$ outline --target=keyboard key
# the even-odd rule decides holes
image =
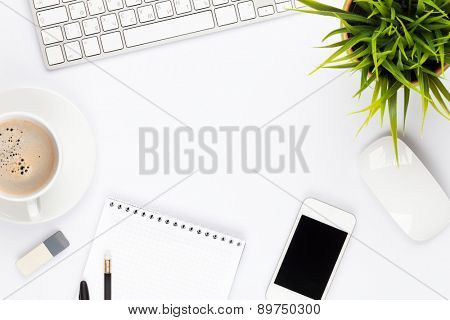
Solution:
[[[86,17],[87,15],[85,4],[83,2],[80,2],[76,3],[69,5],[69,9],[71,17],[74,20]]]
[[[207,8],[210,6],[210,1],[208,0],[193,0],[193,2],[195,10],[199,10]]]
[[[123,11],[119,13],[119,15],[120,21],[122,26],[125,27],[133,25],[135,25],[137,22],[135,11],[132,9],[124,11]]]
[[[222,26],[232,24],[237,22],[237,17],[234,5],[230,5],[228,6],[222,7],[215,10],[216,17],[218,26]]]
[[[60,7],[56,8],[43,11],[38,12],[37,15],[38,22],[41,27],[51,26],[49,25],[57,24],[68,21],[68,17],[67,12],[65,7]]]
[[[104,31],[108,31],[116,29],[120,26],[119,25],[116,15],[117,14],[110,14],[108,15],[102,16],[101,19],[102,27]]]
[[[106,0],[106,4],[109,11],[112,11],[122,9],[124,7],[123,2],[122,0]]]
[[[242,2],[237,5],[239,13],[240,19],[243,21],[253,19],[256,17],[256,13],[254,8],[253,1],[245,1],[247,2]]]
[[[158,17],[161,19],[161,18],[165,18],[173,15],[173,10],[172,5],[170,1],[163,1],[165,2],[160,2],[155,5]]]
[[[64,58],[62,51],[60,46],[52,46],[54,47],[49,47],[45,48],[46,53],[49,65],[54,65],[62,63],[65,61]]]
[[[38,9],[40,9],[52,6],[55,5],[57,5],[61,2],[58,0],[33,0],[35,8]]]
[[[64,27],[64,29],[66,36],[67,39],[70,40],[81,37],[82,35],[82,33],[80,25],[78,22],[73,22],[75,23],[66,24]]]
[[[266,6],[258,8],[258,14],[261,18],[262,17],[274,14],[274,9],[272,5],[267,5],[269,6]]]
[[[42,38],[45,45],[46,45],[64,41],[63,34],[60,26],[47,29],[41,31]]]
[[[149,24],[130,29],[124,30],[124,36],[127,47],[132,47],[148,43],[150,43],[179,36],[193,33],[214,28],[214,22],[211,10],[184,16],[156,23]]]
[[[290,1],[286,2],[284,2],[278,3],[276,4],[277,12],[284,12],[293,7],[292,6],[292,5]]]
[[[142,0],[125,0],[127,6],[129,7],[138,5],[142,4]]]
[[[90,16],[91,15],[95,15],[100,14],[105,12],[105,8],[103,2],[103,0],[87,0],[87,3]]]
[[[99,40],[95,37],[90,37],[92,38],[83,39],[82,41],[84,52],[87,58],[88,57],[99,55],[101,52],[100,47],[98,41]]]
[[[71,42],[64,44],[64,48],[66,55],[66,57],[68,61],[72,61],[77,60],[82,58],[82,54],[80,45],[78,41],[73,41],[75,42]]]
[[[138,8],[137,10],[140,22],[143,23],[154,20],[156,18],[155,15],[152,5],[149,5]]]
[[[181,14],[189,12],[192,10],[190,2],[190,0],[174,0],[174,4],[176,11],[177,14]]]
[[[228,0],[212,0],[214,6],[220,5],[228,3]]]
[[[113,32],[115,33],[111,33],[104,35],[100,37],[103,50],[106,53],[123,49],[123,44],[120,32]]]
[[[82,22],[84,31],[86,35],[90,35],[95,34],[100,32],[100,28],[99,23],[97,18],[90,18],[92,19],[87,19]]]

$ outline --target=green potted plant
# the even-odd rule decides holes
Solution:
[[[429,106],[449,121],[450,113],[447,105],[450,98],[450,94],[441,79],[450,61],[450,46],[449,42],[450,22],[450,0],[346,0],[343,10],[311,0],[297,0],[310,8],[294,9],[295,11],[333,17],[340,20],[341,26],[327,34],[323,41],[335,35],[342,35],[342,40],[322,48],[338,48],[335,52],[315,69],[311,73],[321,68],[342,68],[361,72],[361,80],[360,87],[355,96],[359,95],[369,87],[373,87],[372,103],[355,113],[367,112],[367,117],[358,132],[367,125],[374,116],[380,114],[382,124],[384,116],[388,114],[395,152],[398,161],[397,136],[397,115],[400,111],[397,105],[398,90],[404,90],[403,115],[403,130],[405,125],[411,91],[421,96],[423,126]]]

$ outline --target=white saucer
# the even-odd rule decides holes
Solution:
[[[23,111],[34,114],[45,121],[54,131],[62,146],[63,153],[62,157],[63,161],[60,172],[52,187],[40,198],[41,214],[34,222],[29,219],[24,203],[17,203],[4,200],[0,200],[0,219],[17,223],[40,223],[52,220],[66,213],[78,203],[90,184],[94,173],[96,154],[94,137],[88,122],[79,110],[70,102],[58,94],[46,90],[30,88],[21,88],[0,93],[0,113]]]

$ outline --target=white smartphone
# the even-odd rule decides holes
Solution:
[[[324,299],[326,295],[354,228],[357,219],[351,214],[311,198],[304,201],[286,244],[266,294],[267,299],[313,299],[317,300]]]

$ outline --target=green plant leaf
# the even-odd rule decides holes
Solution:
[[[328,69],[347,69],[352,68],[358,65],[360,63],[358,62],[348,62],[350,63],[345,63],[334,65],[326,65],[321,68]]]
[[[366,25],[362,24],[354,25],[349,24],[347,21],[338,17],[338,18],[341,22],[341,23],[348,31],[350,33],[354,35],[366,32],[372,33],[375,29],[376,28],[372,25]]]
[[[397,91],[402,85],[401,83],[397,81],[385,92],[387,93],[381,94],[381,95],[379,99],[373,102],[368,106],[364,108],[357,111],[350,113],[352,114],[356,114],[368,111],[369,110],[376,108],[380,109],[381,102],[384,102],[388,100],[393,94],[397,92]]]
[[[426,19],[434,12],[430,11],[428,12],[419,18],[415,20],[408,24],[408,29],[412,32]]]
[[[372,20],[359,15],[350,13],[333,13],[337,18],[350,21],[359,22],[365,23],[369,25],[374,25],[377,23],[373,21]]]
[[[367,88],[376,80],[376,77],[372,75],[372,76],[368,78],[364,85],[362,85],[358,91],[352,96],[355,97],[359,95]]]
[[[437,56],[437,53],[430,47],[429,47],[427,43],[426,43],[420,38],[414,34],[412,34],[412,37],[417,44],[421,46],[421,48],[426,49],[423,51],[425,51],[432,55]]]
[[[402,56],[400,51],[398,51],[398,53],[397,66],[400,71],[403,71],[404,69],[403,63],[402,60]]]
[[[444,44],[437,44],[438,48],[438,53],[440,60],[441,64],[441,68],[442,70],[444,69],[445,61],[444,56],[445,58],[445,51]],[[436,31],[436,35],[441,38],[442,34],[440,31]]]
[[[331,61],[331,63],[334,63],[347,60],[356,60],[361,57],[367,55],[367,54],[370,50],[369,48],[365,48],[362,46],[361,46],[350,54],[348,54],[340,58],[337,58]]]
[[[428,59],[429,58],[429,54],[427,53],[425,53],[425,55],[424,53],[420,59],[418,66],[418,67],[423,65]]]
[[[356,136],[359,135],[359,134],[362,130],[369,122],[374,116],[378,110],[379,109],[379,105],[376,105],[375,107],[371,109],[368,115],[363,123],[357,131]]]
[[[374,8],[372,12],[368,17],[368,19],[372,19],[371,18],[378,15],[379,13],[378,9]]]
[[[397,14],[397,16],[403,20],[410,22],[414,22],[416,20],[412,18],[411,18],[408,16],[406,16],[402,14]]]
[[[367,67],[361,70],[360,84],[360,88],[364,87],[367,84],[369,76],[369,68]]]
[[[440,30],[443,29],[448,28],[448,25],[446,24],[430,24],[432,25],[427,25],[426,28],[430,31]]]
[[[309,74],[311,74],[315,72],[339,56],[344,53],[350,48],[362,41],[367,41],[371,39],[362,35],[358,35],[351,38],[346,41],[344,45],[336,51],[317,67]]]
[[[439,12],[444,15],[447,16],[447,14],[438,6],[433,2],[435,1],[429,0],[423,0],[423,3],[428,5],[432,7]]]
[[[378,33],[376,33],[372,36],[371,43],[372,53],[372,57],[374,64],[374,70],[377,80],[379,77],[378,63],[377,52],[377,45],[376,40],[377,42]]]
[[[359,64],[355,67],[352,69],[355,71],[362,70],[364,68],[373,64],[373,61],[371,57],[370,56],[366,56],[363,60],[361,60]]]
[[[432,81],[439,90],[444,96],[447,100],[448,101],[450,101],[450,93],[438,78],[434,77],[430,77],[430,81]]]
[[[395,92],[388,100],[389,116],[391,133],[393,141],[395,155],[397,164],[399,164],[398,151],[398,141],[397,120],[397,90],[395,90]],[[390,85],[392,88],[392,83]]]
[[[372,97],[372,101],[371,101],[372,103],[376,101],[377,100],[380,93],[381,83],[381,81],[376,81]]]
[[[443,111],[442,111],[437,107],[435,103],[431,103],[434,109],[441,115],[448,120],[450,120],[450,114],[448,109],[439,91],[435,85],[432,81],[429,81],[429,85],[431,90],[433,93],[433,94],[440,105],[442,107]]]
[[[360,8],[367,14],[371,14],[373,10],[373,8],[369,5],[371,4],[366,3],[363,1],[355,0],[355,4],[356,2]]]
[[[316,1],[312,0],[296,0],[303,4],[307,6],[316,10],[320,11],[337,12],[345,13],[347,12],[343,10],[335,7],[320,3]]]
[[[390,17],[390,11],[383,3],[379,2],[373,2],[373,5],[376,7],[383,17]]]
[[[400,51],[405,59],[408,60],[408,57],[404,48],[403,39],[404,38],[399,38],[401,39],[398,44],[398,49],[399,47]]]
[[[415,92],[421,93],[416,88],[411,82],[407,80],[400,70],[395,66],[390,63],[389,61],[385,60],[382,64],[399,82],[412,90],[417,91]]]
[[[403,133],[405,132],[406,124],[406,120],[409,103],[410,97],[410,89],[405,86],[404,87],[404,103],[403,126]]]
[[[338,42],[327,45],[316,47],[319,48],[330,48],[341,47],[351,40],[353,38],[349,38],[347,39],[346,39],[339,41]]]
[[[425,120],[428,108],[429,101],[430,100],[426,98],[429,96],[429,91],[428,76],[419,69],[417,69],[417,75],[420,88],[420,91],[422,103],[422,118],[421,129],[423,133],[423,131]]]
[[[441,23],[439,24],[449,25],[448,15],[444,13],[445,14],[442,14],[430,17],[425,20],[424,23],[424,24]]]
[[[342,28],[336,29],[327,34],[322,40],[322,42],[326,40],[330,37],[336,35],[348,32],[348,29],[344,27],[345,28]]]
[[[346,20],[350,21],[366,23],[370,25],[375,25],[376,23],[365,17],[357,15],[358,14],[345,13],[326,11],[319,11],[300,9],[291,9],[291,11],[295,11],[297,12],[313,14],[325,16],[335,17]]]
[[[397,50],[398,44],[401,40],[400,36],[399,38],[397,38],[395,42],[393,44],[389,49],[390,52],[389,57],[390,60],[394,59],[395,56],[397,52]]]
[[[403,116],[403,128],[402,130],[404,135],[406,126],[406,121],[409,103],[410,97],[410,90],[408,87],[404,86],[403,85],[404,95]],[[411,81],[411,75],[410,73],[406,73],[405,76],[408,81]]]
[[[385,96],[388,90],[388,79],[385,77],[384,77],[379,81],[381,82],[380,87],[381,97]],[[383,125],[385,109],[386,105],[386,99],[382,99],[380,102],[380,122],[381,126]]]
[[[397,18],[397,19],[401,25],[403,30],[406,41],[407,41],[408,47],[412,47],[414,43],[412,38],[408,30],[402,20],[398,17]]]
[[[423,12],[425,8],[424,5],[424,0],[418,0],[417,7],[417,14],[419,14]]]

